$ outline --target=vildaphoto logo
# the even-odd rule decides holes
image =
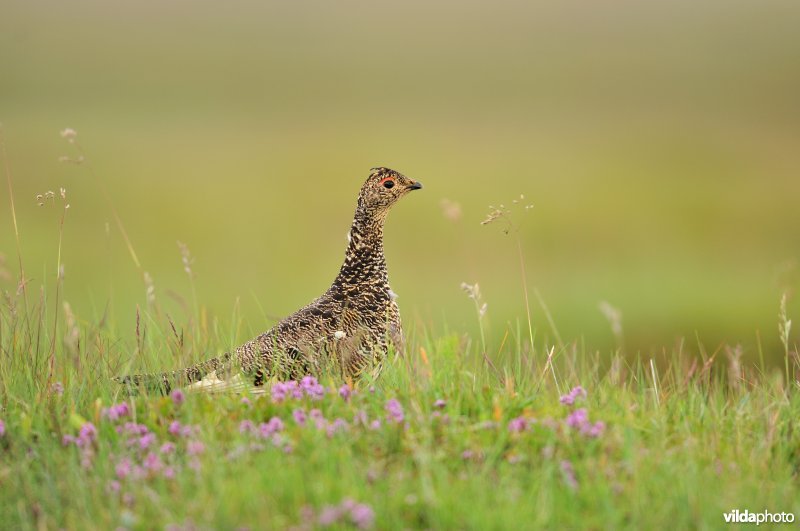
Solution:
[[[748,510],[741,511],[737,509],[731,511],[723,514],[726,523],[753,523],[757,525],[764,523],[793,523],[795,520],[795,515],[792,513],[781,512],[777,513],[771,513],[766,510],[762,512],[751,512]]]

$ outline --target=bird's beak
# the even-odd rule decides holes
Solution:
[[[410,189],[408,190],[418,190],[423,188],[422,184],[418,181],[414,181],[408,188]]]

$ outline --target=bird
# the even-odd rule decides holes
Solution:
[[[172,389],[201,381],[210,374],[225,379],[241,375],[255,386],[261,386],[270,378],[296,379],[330,370],[337,370],[342,377],[356,379],[366,374],[378,377],[391,346],[397,354],[404,350],[404,336],[396,294],[390,288],[383,243],[385,222],[392,207],[410,192],[422,189],[423,184],[385,166],[371,169],[368,177],[360,189],[343,262],[338,274],[327,291],[307,305],[277,323],[271,328],[232,351],[185,368],[166,372],[115,377],[116,381],[129,387],[160,391],[168,395]]]

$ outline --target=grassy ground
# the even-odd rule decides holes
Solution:
[[[127,397],[109,379],[136,359],[136,367],[158,363],[156,354],[169,344],[177,363],[188,361],[186,352],[225,349],[231,341],[201,318],[186,324],[173,324],[154,306],[141,311],[135,346],[115,335],[102,323],[64,322],[53,337],[49,306],[29,295],[27,312],[23,296],[7,296],[0,324],[0,520],[11,529],[192,529],[360,527],[385,529],[650,528],[722,528],[724,513],[734,509],[800,513],[797,493],[800,469],[800,402],[797,361],[787,347],[785,368],[776,371],[741,365],[735,349],[699,360],[676,351],[664,359],[627,361],[615,354],[609,364],[575,346],[530,348],[528,331],[510,335],[503,345],[485,345],[466,334],[413,330],[408,355],[389,363],[379,381],[345,383],[327,377],[289,389],[280,382],[264,393],[174,393],[168,397]]]

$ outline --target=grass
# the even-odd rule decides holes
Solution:
[[[800,514],[797,492],[800,469],[800,402],[797,360],[789,342],[790,320],[782,313],[781,329],[786,342],[786,371],[742,364],[733,349],[699,360],[679,349],[658,360],[602,356],[571,343],[562,348],[529,343],[537,335],[520,326],[496,346],[467,332],[414,329],[407,356],[394,358],[377,381],[342,382],[322,377],[323,395],[281,399],[277,393],[174,393],[168,397],[126,397],[109,377],[131,369],[177,366],[228,348],[242,332],[235,317],[227,328],[209,320],[201,306],[187,322],[176,324],[155,302],[139,310],[135,339],[122,336],[101,319],[80,323],[64,307],[48,308],[48,293],[27,287],[27,295],[7,293],[0,315],[0,520],[11,529],[289,528],[354,527],[388,529],[645,528],[721,528],[724,513],[735,509]],[[477,286],[469,286],[480,324],[485,317]],[[56,310],[63,323],[57,328],[51,317]]]
[[[276,382],[268,389],[213,394],[178,391],[169,396],[127,396],[110,378],[118,374],[178,367],[229,349],[260,330],[248,330],[237,306],[229,320],[213,319],[196,290],[190,248],[180,243],[182,264],[190,279],[190,295],[173,294],[187,310],[185,319],[175,319],[163,305],[126,236],[126,245],[144,281],[147,302],[136,309],[136,327],[130,334],[117,329],[104,308],[92,320],[80,320],[62,298],[62,243],[69,210],[65,192],[41,199],[59,208],[56,268],[38,288],[26,275],[15,211],[12,174],[6,169],[19,269],[16,290],[6,290],[0,310],[0,521],[10,529],[376,528],[380,529],[653,528],[718,528],[732,509],[800,514],[797,492],[800,481],[800,359],[792,339],[786,296],[781,302],[778,323],[782,352],[761,352],[758,363],[746,362],[737,346],[692,355],[683,343],[656,356],[625,355],[620,318],[611,305],[604,309],[620,347],[602,354],[577,341],[564,341],[538,290],[534,292],[545,315],[539,331],[531,317],[522,242],[515,240],[526,313],[497,340],[486,332],[491,317],[478,285],[462,284],[477,313],[477,328],[457,331],[422,322],[411,325],[406,356],[392,358],[377,381],[342,382],[328,376],[291,387]],[[492,210],[486,222],[501,220],[506,233],[518,233],[509,208]]]
[[[340,382],[323,379],[324,397],[276,400],[269,394],[200,394],[126,398],[107,380],[122,358],[113,338],[86,325],[80,350],[58,349],[55,366],[62,385],[47,385],[46,347],[37,359],[22,313],[14,320],[6,309],[3,315],[2,414],[5,432],[0,441],[0,520],[13,529],[193,528],[313,528],[328,517],[344,528],[358,524],[380,528],[718,528],[730,509],[800,513],[796,495],[800,465],[800,400],[796,383],[787,384],[780,373],[761,374],[748,367],[733,375],[719,359],[699,366],[677,355],[660,368],[651,362],[613,360],[610,370],[602,368],[599,358],[573,349],[557,354],[551,368],[564,389],[580,385],[587,391],[571,405],[562,404],[543,352],[523,346],[495,364],[503,373],[499,376],[487,365],[476,343],[463,334],[413,340],[409,355],[390,364],[377,382],[356,382],[348,400],[339,393]],[[336,513],[347,500],[364,505],[367,517],[354,521],[351,512]],[[596,433],[572,426],[580,409],[585,410]],[[159,334],[148,334],[146,351],[165,341]],[[123,416],[113,421],[106,412],[113,405]],[[284,428],[272,434],[273,418],[281,419]],[[303,426],[294,418],[298,409],[308,417]],[[178,432],[175,423],[192,428]],[[87,422],[97,429],[87,435]]]

